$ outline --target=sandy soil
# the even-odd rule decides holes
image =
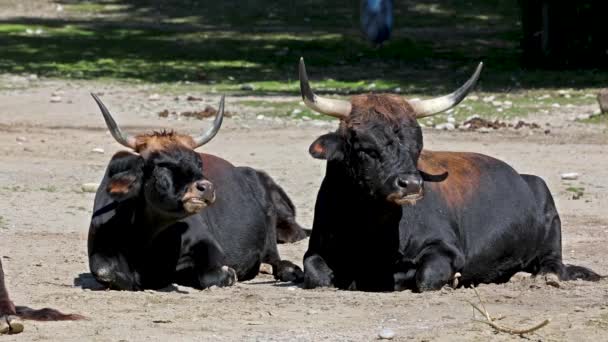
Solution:
[[[174,100],[169,94],[156,101],[147,100],[151,90],[143,87],[99,85],[95,83],[35,81],[15,77],[3,80],[19,86],[16,90],[0,90],[0,249],[10,291],[15,304],[36,307],[47,306],[88,316],[89,320],[77,322],[27,323],[25,331],[20,335],[0,337],[4,340],[133,341],[151,340],[250,341],[366,341],[376,339],[381,328],[391,328],[399,341],[516,340],[521,338],[496,333],[486,325],[475,321],[468,300],[476,301],[473,290],[464,289],[415,294],[407,291],[399,293],[364,293],[330,290],[304,290],[289,284],[275,283],[271,277],[262,275],[254,280],[228,288],[201,291],[179,286],[162,291],[126,292],[98,290],[87,269],[86,236],[94,195],[79,190],[82,183],[99,181],[109,157],[120,148],[107,133],[100,115],[88,92],[99,91],[119,122],[133,132],[157,128],[170,128],[190,132],[206,127],[208,122],[159,119],[154,114],[166,108],[179,109],[199,105]],[[604,127],[571,124],[566,120],[572,113],[556,112],[545,118],[553,124],[549,135],[527,131],[501,131],[488,134],[425,130],[426,148],[483,152],[508,161],[519,171],[538,174],[547,180],[555,196],[563,221],[564,258],[566,262],[588,266],[603,274],[608,274],[605,258],[608,239],[607,138]],[[311,226],[315,195],[324,171],[323,164],[308,156],[307,149],[315,137],[330,130],[333,123],[257,120],[244,114],[226,120],[221,132],[205,149],[237,164],[264,168],[287,190],[297,205],[300,223]],[[485,285],[478,288],[493,316],[505,316],[499,323],[520,327],[530,326],[544,319],[551,319],[551,323],[528,339],[548,341],[575,340],[608,340],[608,280],[597,283],[571,282],[556,288],[523,276],[503,285]],[[281,247],[283,256],[299,263],[307,246],[307,241]],[[567,184],[560,180],[560,172],[580,172],[580,178]],[[566,189],[570,186],[584,187],[584,195],[576,201]],[[50,103],[51,93],[60,91],[61,103]],[[204,96],[205,103],[217,104],[218,96]],[[104,154],[91,152],[92,148],[104,148]],[[228,110],[238,110],[227,99]]]

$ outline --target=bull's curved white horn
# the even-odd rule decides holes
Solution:
[[[310,87],[303,57],[301,57],[299,65],[299,74],[301,94],[304,102],[309,108],[317,112],[335,117],[341,119],[347,118],[351,111],[352,107],[351,103],[349,101],[325,98],[315,95]]]
[[[416,118],[421,118],[438,114],[455,106],[463,100],[474,87],[478,80],[483,66],[483,62],[480,62],[475,72],[468,81],[453,93],[432,99],[412,101],[409,102],[415,111],[416,115]]]
[[[98,105],[101,111],[104,118],[106,124],[111,134],[117,142],[126,147],[132,149],[136,149],[136,141],[135,137],[129,135],[122,132],[116,123],[109,111],[100,99],[95,94],[91,93],[91,95],[94,99]]]
[[[193,138],[195,142],[193,149],[200,147],[212,140],[218,132],[221,126],[223,121],[224,111],[224,105],[225,97],[224,94],[221,98],[219,106],[212,126],[206,132],[199,136]]]

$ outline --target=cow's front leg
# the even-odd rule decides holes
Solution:
[[[330,287],[334,285],[334,275],[331,269],[320,255],[316,254],[306,255],[304,261],[304,287],[310,289],[320,287]]]
[[[195,268],[198,280],[198,287],[202,289],[214,286],[222,287],[235,285],[237,279],[237,275],[234,269],[225,265],[225,255],[219,244],[214,239],[207,239],[197,243],[192,249],[192,253],[195,261]]]
[[[237,280],[237,276],[235,270],[227,266],[221,266],[221,267],[209,270],[200,274],[199,275],[199,284],[202,289],[214,286],[222,287],[231,286],[235,284]]]
[[[455,272],[452,266],[452,259],[440,253],[436,254],[427,254],[422,259],[420,265],[416,271],[416,275],[415,278],[417,290],[421,292],[441,289],[446,284],[452,284]]]
[[[97,253],[89,257],[89,264],[91,272],[97,281],[110,289],[119,290],[128,290],[132,291],[141,289],[139,281],[139,276],[131,270],[125,258],[121,255],[108,256]]]
[[[4,279],[4,275],[1,262],[0,260],[0,334],[14,334],[22,332],[24,328],[23,324],[20,319],[16,316],[16,312],[15,307],[13,303],[10,299],[5,284]]]

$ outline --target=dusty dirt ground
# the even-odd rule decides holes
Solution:
[[[87,316],[89,320],[76,322],[26,322],[26,330],[20,335],[0,337],[4,341],[18,340],[117,341],[287,341],[367,341],[377,339],[381,328],[391,328],[399,341],[520,340],[517,336],[498,334],[486,325],[475,321],[467,300],[476,300],[472,290],[464,289],[415,294],[407,291],[399,293],[364,293],[331,290],[304,290],[290,284],[277,283],[267,274],[229,288],[217,288],[201,291],[179,286],[162,291],[124,292],[99,290],[89,274],[86,255],[86,238],[94,195],[80,191],[81,183],[99,182],[109,157],[120,148],[107,133],[102,118],[88,92],[104,92],[102,97],[120,123],[131,133],[160,127],[192,132],[207,127],[208,122],[195,120],[183,121],[160,119],[154,114],[168,107],[176,109],[191,106],[164,95],[157,101],[148,101],[151,90],[141,86],[114,86],[83,82],[58,82],[10,78],[17,89],[3,89],[0,95],[0,250],[10,292],[14,303],[37,308],[47,306]],[[608,140],[605,127],[569,123],[566,119],[573,113],[555,112],[543,118],[551,124],[551,134],[505,131],[488,133],[424,131],[426,148],[487,153],[509,162],[519,171],[537,174],[547,180],[555,196],[563,221],[564,261],[590,267],[602,274],[608,274],[606,255],[608,239],[608,187]],[[315,196],[324,172],[324,165],[307,154],[308,145],[319,135],[332,129],[333,123],[257,120],[253,117],[242,115],[226,120],[221,132],[204,150],[221,156],[239,165],[249,165],[267,170],[290,194],[298,209],[299,222],[311,226]],[[598,283],[568,282],[557,288],[548,286],[542,281],[519,277],[504,285],[483,285],[478,288],[493,316],[504,316],[500,324],[522,327],[530,326],[544,319],[552,319],[550,324],[526,339],[549,341],[575,340],[608,341],[608,279]],[[281,247],[282,256],[301,264],[307,241]],[[580,172],[580,178],[567,184],[560,180],[560,172]],[[582,197],[574,201],[568,187],[585,188]],[[204,96],[205,103],[217,104],[218,96]],[[52,92],[58,92],[62,102],[50,103]],[[91,152],[95,148],[104,148],[104,154]],[[226,109],[238,111],[229,101]]]

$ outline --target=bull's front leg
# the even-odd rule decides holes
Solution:
[[[4,279],[4,275],[1,260],[0,262],[0,334],[13,334],[22,332],[24,328],[22,323],[16,315],[15,307],[13,303],[10,299],[5,284]]]
[[[454,282],[455,271],[453,267],[453,261],[450,257],[440,253],[428,253],[421,260],[420,266],[416,269],[415,280],[417,290],[421,292],[428,291],[439,290],[446,285],[452,285]]]
[[[125,257],[119,254],[110,256],[100,253],[95,253],[89,257],[89,264],[91,272],[97,281],[108,288],[116,290],[128,290],[133,291],[142,289],[139,275],[131,269]]]
[[[237,281],[237,276],[236,271],[232,268],[224,265],[225,256],[221,248],[217,242],[212,240],[205,240],[200,242],[191,250],[194,257],[197,280],[197,287],[204,289],[213,286],[224,287],[234,285]]]
[[[323,257],[318,254],[310,253],[307,252],[304,259],[304,287],[310,289],[320,287],[330,287],[334,286],[334,274],[331,268],[327,264]]]

